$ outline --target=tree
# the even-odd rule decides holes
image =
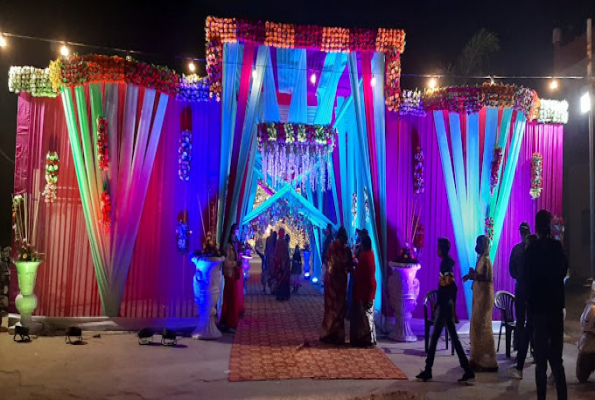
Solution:
[[[465,81],[471,76],[475,74],[482,74],[487,64],[489,67],[489,58],[490,54],[496,52],[500,49],[499,40],[496,34],[484,28],[482,28],[467,42],[458,60],[456,70],[462,76]]]

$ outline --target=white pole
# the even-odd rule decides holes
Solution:
[[[595,276],[595,171],[594,152],[593,117],[593,93],[592,70],[592,21],[589,17],[587,21],[587,68],[588,90],[591,106],[589,110],[589,163],[590,185],[590,263],[592,276]]]

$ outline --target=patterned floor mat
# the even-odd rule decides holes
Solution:
[[[229,379],[232,382],[298,379],[304,378],[325,379],[407,379],[403,372],[394,365],[378,348],[368,349],[358,349],[347,346],[341,347],[326,345],[318,341],[324,306],[323,295],[305,281],[297,294],[292,295],[290,301],[278,302],[274,296],[261,294],[260,276],[254,276],[247,284],[247,294],[245,300],[246,310],[235,335],[231,353]],[[350,330],[347,323],[346,329],[347,335]]]

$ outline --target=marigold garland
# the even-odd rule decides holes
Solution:
[[[106,119],[102,117],[97,117],[97,144],[98,162],[98,166],[101,171],[107,171],[109,168],[109,157],[108,142],[107,127],[107,123]]]
[[[472,114],[480,111],[483,107],[512,108],[517,111],[524,114],[528,120],[536,119],[539,104],[539,100],[535,91],[530,89],[509,85],[491,84],[487,83],[480,87],[446,87],[425,91],[423,98],[423,106],[426,111],[436,111],[445,110],[451,112]]]
[[[398,110],[400,98],[400,54],[404,51],[405,41],[405,32],[401,30],[380,28],[376,30],[359,28],[350,29],[335,27],[323,27],[312,25],[299,25],[268,22],[257,22],[231,18],[219,18],[208,16],[205,23],[206,37],[207,73],[210,86],[210,98],[220,101],[222,86],[222,70],[223,44],[233,42],[248,42],[281,48],[302,48],[328,52],[373,51],[378,51],[386,53],[385,80],[386,104],[391,110]]]
[[[48,152],[46,156],[46,168],[45,177],[46,183],[45,188],[42,194],[45,198],[45,203],[53,203],[57,198],[57,185],[60,161],[57,152]]]
[[[192,140],[192,133],[190,129],[186,129],[181,132],[180,136],[179,145],[178,172],[180,180],[186,181],[190,179],[191,162]]]
[[[50,64],[50,78],[56,91],[62,86],[69,87],[78,86],[87,83],[121,83],[132,84],[143,87],[153,89],[159,92],[172,96],[176,94],[179,83],[179,78],[174,71],[168,68],[139,62],[129,58],[123,58],[118,56],[88,55],[82,56],[75,55],[65,57],[56,62]]]
[[[498,184],[499,180],[499,176],[503,158],[503,148],[498,146],[494,147],[492,163],[491,162],[490,183],[490,192],[493,196],[494,191]]]
[[[540,197],[541,195],[543,184],[543,179],[542,175],[543,169],[543,158],[541,154],[536,152],[532,155],[531,178],[531,185],[530,194],[534,200]]]

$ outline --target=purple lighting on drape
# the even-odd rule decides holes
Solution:
[[[425,193],[418,198],[423,204],[421,219],[425,233],[425,247],[420,257],[422,268],[417,274],[421,287],[418,305],[414,312],[414,317],[423,318],[423,297],[430,290],[436,289],[439,266],[437,254],[437,238],[444,237],[451,241],[451,255],[457,264],[458,258],[446,192],[433,118],[431,114],[425,117],[399,116],[395,113],[386,113],[387,135],[387,210],[388,260],[395,260],[400,247],[404,246],[405,234],[413,198],[412,168],[413,148],[419,143],[425,154]],[[543,207],[559,217],[562,211],[562,180],[563,126],[527,123],[499,246],[494,263],[494,291],[503,290],[513,291],[514,283],[508,273],[508,265],[511,248],[519,241],[518,226],[525,220],[533,227],[535,213]],[[534,201],[529,194],[531,175],[531,155],[535,152],[542,153],[544,160],[543,177],[544,181],[542,196]],[[461,318],[466,318],[467,314],[460,276],[456,276],[458,287],[457,312]]]

